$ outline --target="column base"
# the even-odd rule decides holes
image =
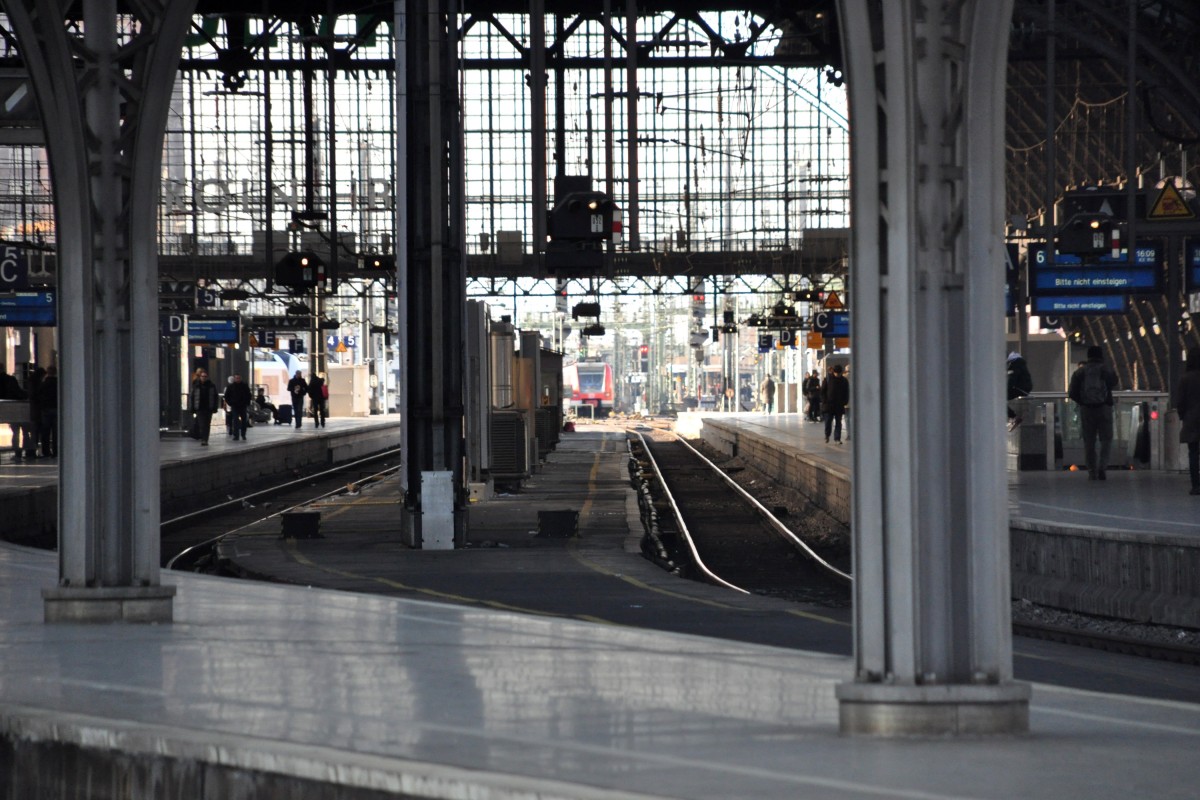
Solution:
[[[1007,682],[1002,684],[980,685],[938,685],[920,686],[868,683],[844,683],[837,687],[840,731],[843,735],[889,737],[931,737],[1017,735],[1029,733],[1030,685],[1023,683]]]
[[[49,623],[106,623],[119,622],[142,623],[169,623],[173,621],[173,599],[176,593],[176,586],[152,586],[148,587],[59,587],[43,589],[44,607],[44,622]]]

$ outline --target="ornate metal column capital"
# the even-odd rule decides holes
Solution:
[[[46,619],[170,621],[173,587],[159,586],[159,472],[157,414],[158,319],[156,209],[159,193],[163,134],[183,39],[190,23],[195,0],[137,0],[126,4],[131,13],[118,15],[115,0],[83,0],[82,19],[66,17],[77,6],[52,0],[13,0],[5,5],[37,98],[47,144],[56,208],[56,237],[59,254],[58,295],[62,441],[59,488],[59,586],[46,592]]]

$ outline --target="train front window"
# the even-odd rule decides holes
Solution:
[[[597,372],[589,373],[581,371],[578,375],[579,386],[579,390],[586,392],[600,392],[604,390],[604,376],[603,372]]]

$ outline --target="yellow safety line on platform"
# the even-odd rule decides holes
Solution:
[[[579,517],[579,529],[583,530],[590,515],[593,499],[596,488],[596,480],[601,464],[601,457],[607,450],[610,439],[606,436],[602,436],[600,450],[596,453],[592,467],[589,474],[587,496],[581,507]]]

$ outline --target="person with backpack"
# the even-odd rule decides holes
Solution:
[[[1104,361],[1102,349],[1098,346],[1090,346],[1087,352],[1087,361],[1074,372],[1069,383],[1068,397],[1078,405],[1086,461],[1090,480],[1106,480],[1106,469],[1113,436],[1113,392],[1118,382],[1115,372]],[[1099,439],[1099,453],[1095,445]]]
[[[288,382],[287,389],[292,399],[291,412],[294,417],[296,429],[300,429],[302,425],[305,398],[308,393],[308,384],[304,379],[300,370],[296,370],[293,378]]]
[[[1007,400],[1012,400],[1027,396],[1032,390],[1033,386],[1031,374],[1025,360],[1019,352],[1013,351],[1007,356]],[[1008,430],[1012,431],[1022,423],[1022,417],[1014,411],[1012,407],[1008,405],[1007,409],[1008,423]]]

